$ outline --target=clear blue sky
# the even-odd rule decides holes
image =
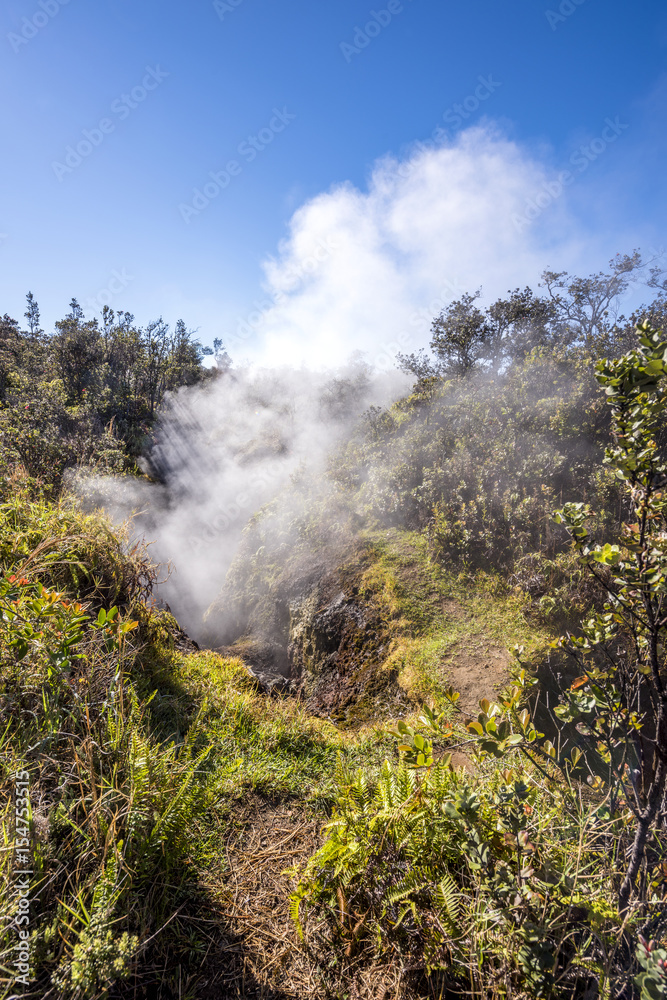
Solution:
[[[335,184],[346,182],[364,190],[374,161],[388,153],[401,157],[440,125],[454,138],[456,112],[443,122],[443,114],[474,94],[480,75],[500,84],[464,124],[488,116],[525,150],[556,170],[580,143],[599,135],[608,116],[628,126],[616,146],[588,171],[610,200],[609,255],[631,247],[612,245],[615,231],[660,241],[667,218],[665,163],[667,8],[663,0],[566,0],[562,3],[538,0],[392,0],[393,15],[358,52],[350,52],[356,31],[389,5],[383,0],[218,0],[148,0],[5,0],[0,11],[1,80],[0,310],[22,319],[25,293],[31,288],[40,303],[45,326],[62,316],[72,295],[86,303],[113,288],[111,306],[131,309],[142,323],[161,313],[172,323],[181,315],[209,343],[249,308],[262,287],[261,261],[276,253],[295,209]],[[238,164],[227,188],[186,223],[182,206],[231,160]],[[66,173],[66,149],[85,141],[84,129],[99,143]],[[252,159],[244,140],[274,126],[273,140]],[[587,199],[580,196],[577,211],[585,216]],[[108,132],[94,132],[105,118]]]

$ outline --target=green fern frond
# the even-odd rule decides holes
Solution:
[[[415,869],[409,874],[393,889],[388,893],[386,898],[391,905],[405,899],[411,895],[415,895],[425,889],[429,884],[429,880],[425,877],[425,873],[419,869]]]
[[[433,897],[434,903],[439,910],[440,914],[450,931],[456,932],[458,928],[462,904],[462,896],[456,883],[449,873],[445,873],[438,883]]]

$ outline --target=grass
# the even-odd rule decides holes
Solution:
[[[239,996],[324,996],[326,982],[342,995],[354,986],[378,996],[390,981],[393,994],[409,997],[400,969],[364,943],[368,966],[352,975],[339,951],[322,952],[322,934],[334,927],[330,900],[312,953],[289,923],[288,902],[306,863],[322,845],[321,825],[339,813],[359,771],[374,789],[384,767],[397,767],[397,745],[383,730],[389,718],[345,728],[309,714],[295,698],[262,695],[241,660],[187,647],[173,618],[142,601],[146,565],[140,552],[129,554],[100,517],[83,515],[70,505],[7,502],[0,511],[2,646],[0,654],[0,848],[0,890],[16,905],[10,847],[14,837],[12,779],[19,770],[31,774],[31,855],[34,866],[31,919],[32,984],[23,994],[31,1000],[120,1000],[125,997],[188,998]],[[359,597],[373,607],[389,646],[382,671],[396,673],[417,714],[421,701],[440,703],[456,669],[482,659],[489,649],[520,643],[537,656],[549,635],[526,614],[526,600],[493,575],[451,573],[431,563],[423,536],[395,529],[363,536],[363,563],[347,568],[359,583]],[[488,819],[502,790],[497,769],[477,766],[476,776],[439,776],[449,796],[473,784],[487,803]],[[0,941],[0,997],[10,997],[13,929],[7,926]],[[562,847],[547,838],[548,809],[535,818],[551,861],[563,868]],[[402,818],[393,814],[397,868],[392,879],[412,862],[399,835]],[[379,935],[394,940],[375,899],[374,924]],[[374,894],[373,880],[360,869],[356,892]],[[98,615],[113,594],[122,606],[117,615]],[[378,822],[372,808],[356,822],[360,832]],[[429,833],[415,841],[424,863],[428,853]],[[444,799],[436,789],[429,808],[439,817]],[[369,858],[384,839],[383,832],[368,841]],[[348,948],[353,930],[346,922],[340,940]],[[474,840],[474,822],[462,832]],[[507,860],[496,837],[500,860]]]
[[[18,772],[30,773],[31,943],[31,985],[23,992],[27,998],[102,998],[113,981],[116,996],[143,996],[153,987],[165,998],[187,981],[195,984],[212,925],[217,943],[229,929],[229,837],[242,835],[236,818],[249,802],[258,800],[324,818],[336,797],[335,772],[340,759],[351,765],[376,764],[388,747],[386,737],[369,728],[352,736],[328,722],[309,717],[295,700],[272,699],[260,694],[240,661],[205,652],[180,652],[180,632],[170,615],[149,608],[136,598],[124,613],[99,610],[102,590],[96,584],[83,604],[74,598],[81,579],[97,579],[85,559],[104,545],[108,530],[101,520],[78,516],[74,509],[50,510],[38,503],[23,512],[19,541],[4,547],[6,574],[0,578],[0,734],[0,891],[11,902],[7,917],[18,916],[14,858],[13,781]],[[11,995],[15,930],[9,923],[0,936],[0,997]],[[24,537],[36,542],[42,553],[59,552],[58,560],[25,560]],[[6,505],[1,533],[6,542],[17,528],[18,512]],[[113,539],[109,559],[122,558],[122,546]],[[64,583],[62,590],[48,589],[41,581]],[[211,918],[200,923],[202,908]]]
[[[441,709],[445,707],[444,692],[455,681],[451,667],[464,652],[466,661],[484,660],[489,647],[504,651],[523,645],[523,657],[530,661],[543,653],[552,637],[546,627],[527,614],[529,602],[525,594],[512,590],[503,579],[481,571],[471,574],[446,569],[430,560],[427,540],[422,534],[398,529],[369,533],[366,537],[373,560],[361,579],[365,597],[380,608],[391,642],[390,652],[383,666],[388,673],[397,672],[399,684],[414,703],[429,702]],[[489,686],[497,684],[503,673],[503,666],[489,674]],[[480,691],[479,697],[492,693]]]
[[[273,800],[295,798],[302,802],[326,806],[333,795],[333,776],[339,759],[362,761],[379,760],[391,743],[378,727],[366,727],[353,733],[339,729],[331,722],[311,716],[294,698],[269,697],[259,692],[241,661],[206,652],[186,655],[162,650],[157,668],[151,677],[151,686],[155,685],[162,698],[151,702],[152,715],[162,734],[176,722],[181,729],[197,719],[203,736],[214,748],[212,780],[219,796],[241,797],[248,792],[265,795]],[[168,713],[164,714],[165,695],[169,692]]]
[[[140,546],[129,546],[123,532],[113,531],[105,517],[98,513],[84,514],[73,501],[64,499],[54,502],[33,498],[19,485],[15,493],[0,505],[0,568],[6,573],[14,572],[66,591],[73,597],[92,600],[98,603],[130,605],[136,599],[148,596],[155,578],[155,569]]]

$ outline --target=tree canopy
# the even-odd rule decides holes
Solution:
[[[166,392],[213,378],[218,370],[205,367],[203,358],[214,351],[204,347],[181,318],[173,329],[161,317],[141,327],[130,312],[104,307],[100,321],[86,319],[77,299],[72,299],[67,313],[49,334],[41,328],[39,306],[32,292],[27,293],[26,329],[6,313],[0,320],[0,434],[3,458],[0,473],[7,476],[18,462],[32,478],[56,484],[65,468],[82,462],[118,472],[132,468]],[[217,351],[222,356],[225,350],[218,342]]]

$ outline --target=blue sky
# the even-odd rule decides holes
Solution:
[[[169,0],[5,0],[0,15],[2,93],[0,236],[0,310],[22,319],[25,292],[34,291],[47,329],[77,295],[90,315],[104,302],[133,311],[142,323],[160,314],[173,324],[180,316],[209,344],[216,335],[228,340],[252,312],[267,312],[274,357],[293,330],[296,344],[323,336],[320,316],[330,316],[325,354],[339,333],[343,349],[355,343],[354,317],[336,312],[349,284],[351,302],[369,301],[359,343],[368,348],[384,336],[371,317],[388,284],[411,284],[391,315],[439,300],[434,274],[441,259],[452,274],[458,257],[451,241],[469,231],[471,243],[461,256],[471,262],[443,285],[481,285],[490,292],[536,278],[540,266],[599,268],[617,251],[662,246],[666,219],[667,7],[661,2],[498,0],[393,0],[373,5],[362,0],[198,0],[188,3]],[[510,242],[483,208],[498,201],[496,176],[525,177],[526,200],[568,168],[574,176],[524,229],[517,222],[521,189],[507,194],[507,214],[516,231]],[[255,318],[240,351],[250,350],[262,334]],[[328,232],[336,250],[322,249],[323,262],[307,266]],[[419,251],[411,242],[411,219],[427,241]],[[494,166],[477,174],[477,162],[492,150]],[[410,190],[397,180],[417,163]],[[585,167],[573,167],[572,159],[583,146]],[[438,233],[427,228],[433,214],[441,221]],[[355,259],[355,248],[365,240],[364,258]],[[432,208],[447,189],[451,200]],[[431,140],[430,151],[414,145]]]

